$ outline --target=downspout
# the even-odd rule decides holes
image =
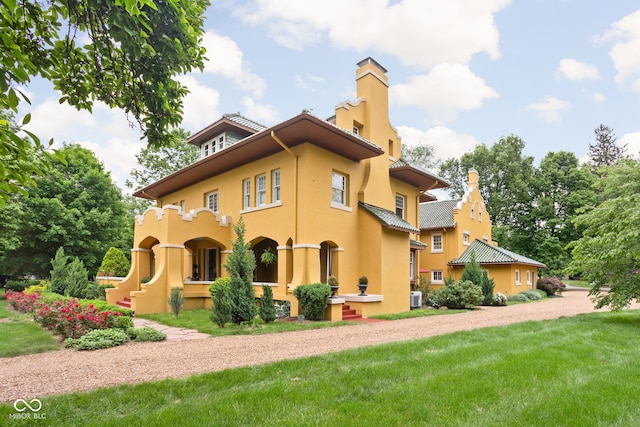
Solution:
[[[298,205],[297,201],[298,197],[298,156],[288,147],[285,144],[282,140],[276,136],[273,130],[270,133],[273,140],[279,144],[287,153],[294,157],[294,198],[293,202],[294,206],[294,231],[293,242],[297,244],[298,224]]]

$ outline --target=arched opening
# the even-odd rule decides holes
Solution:
[[[212,281],[221,276],[221,251],[225,248],[222,244],[212,239],[201,237],[188,240],[185,244],[185,270],[186,279],[190,281]]]
[[[155,247],[160,243],[158,239],[152,236],[148,236],[140,242],[138,249],[142,251],[139,257],[139,263],[141,279],[148,282],[155,274],[156,270],[155,259]]]
[[[278,283],[278,257],[277,242],[269,238],[261,237],[252,241],[252,249],[254,253],[256,261],[256,267],[254,271],[254,282],[273,283]]]

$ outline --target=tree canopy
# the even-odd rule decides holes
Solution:
[[[588,152],[589,160],[593,172],[597,173],[598,169],[603,166],[611,166],[624,156],[627,149],[627,145],[617,145],[616,143],[617,139],[613,129],[612,129],[602,124],[594,130],[596,142],[592,144],[590,143]]]
[[[18,212],[10,221],[12,234],[3,237],[5,250],[0,259],[3,274],[26,275],[30,274],[47,278],[49,271],[47,267],[59,248],[64,247],[68,256],[79,257],[89,271],[95,272],[108,248],[114,246],[129,251],[131,242],[122,240],[125,233],[128,219],[119,190],[92,152],[77,145],[65,145],[61,150],[67,162],[54,161],[44,176],[34,178],[34,183],[27,186],[28,196],[17,196],[4,206],[0,206],[0,212]]]
[[[567,271],[574,274],[581,274],[583,280],[593,283],[590,294],[595,297],[596,308],[608,306],[613,309],[622,309],[634,299],[640,298],[640,160],[625,159],[608,168],[595,185],[606,198],[604,202],[578,216],[575,221],[578,226],[584,228],[583,236],[571,245],[573,258]],[[610,292],[602,293],[602,287],[610,285]]]
[[[39,0],[24,2],[4,0],[0,5],[0,110],[18,113],[20,102],[30,102],[23,89],[35,76],[49,80],[62,95],[59,101],[68,103],[78,109],[91,110],[95,101],[100,101],[112,108],[121,108],[139,124],[148,143],[153,146],[161,145],[170,128],[180,124],[182,115],[182,99],[188,90],[173,77],[204,66],[204,49],[201,45],[203,34],[203,14],[209,4],[209,0],[177,1],[130,0],[101,1],[93,0]],[[27,114],[19,125],[14,126],[6,119],[0,117],[0,156],[9,156],[16,161],[14,167],[0,169],[0,201],[4,201],[30,181],[30,177],[41,172],[40,168],[23,163],[35,152],[44,152],[46,147],[38,136],[21,128],[32,119]],[[19,137],[19,130],[25,131],[26,139]]]

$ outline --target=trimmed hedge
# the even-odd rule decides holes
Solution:
[[[319,283],[300,285],[295,288],[293,292],[294,296],[298,299],[301,314],[303,314],[308,320],[323,320],[325,309],[328,303],[328,298],[331,294],[331,289],[327,284]]]

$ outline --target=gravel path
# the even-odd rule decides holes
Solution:
[[[131,384],[163,379],[187,377],[194,374],[310,356],[363,346],[428,337],[456,331],[496,326],[532,320],[542,320],[593,312],[593,303],[588,299],[586,291],[567,291],[562,298],[547,299],[542,302],[501,307],[487,307],[461,314],[437,316],[301,331],[281,333],[274,340],[274,335],[232,336],[153,343],[132,343],[119,347],[87,352],[68,349],[52,352],[0,359],[0,402],[12,402],[17,399],[39,398],[48,395],[88,390],[127,383]]]

